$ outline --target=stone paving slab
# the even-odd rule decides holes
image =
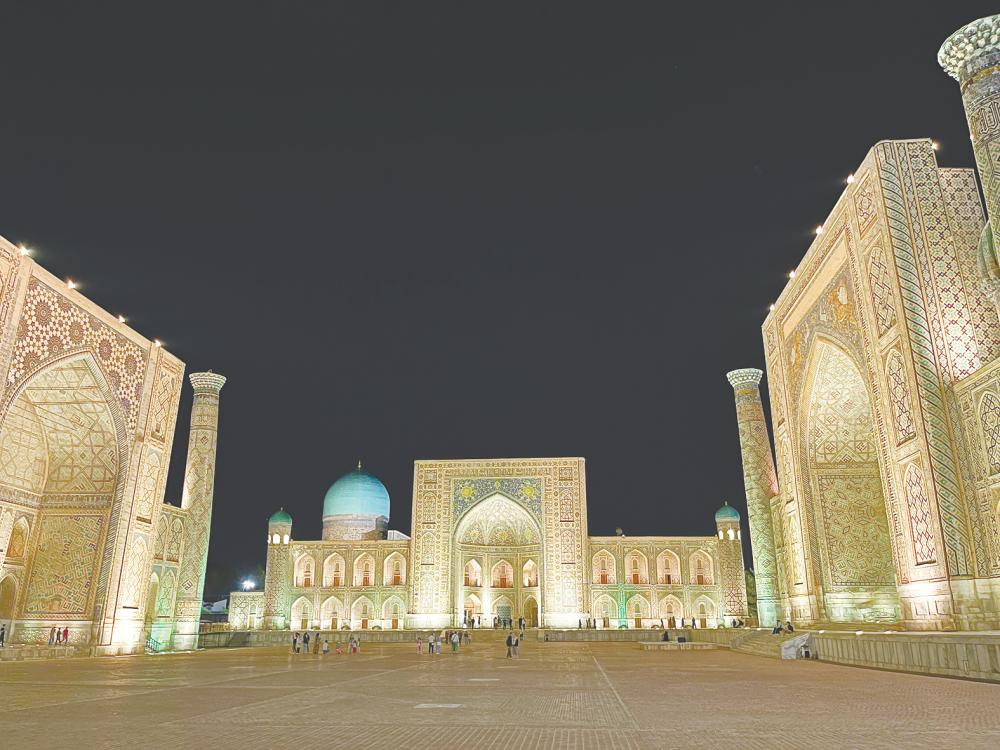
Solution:
[[[215,750],[252,750],[277,747],[312,748],[494,748],[501,750],[573,748],[628,749],[677,747],[802,748],[1000,748],[1000,685],[867,670],[814,662],[777,661],[721,650],[693,652],[641,652],[632,643],[576,643],[525,644],[520,660],[505,660],[503,648],[489,642],[462,648],[459,654],[417,655],[411,644],[367,644],[362,655],[296,656],[281,648],[217,650],[194,654],[0,664],[0,722],[4,746],[33,748],[190,748],[207,743]]]

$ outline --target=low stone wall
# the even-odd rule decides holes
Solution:
[[[286,646],[291,647],[293,633],[302,631],[275,630],[271,631],[231,631],[200,634],[199,643],[200,648]],[[333,643],[339,642],[345,645],[352,634],[362,642],[399,643],[414,643],[418,636],[425,641],[430,634],[440,635],[441,630],[358,630],[354,631],[342,630],[309,630],[310,638],[314,638],[317,634]],[[486,633],[499,631],[486,631],[473,630],[473,640],[481,632]]]
[[[66,658],[74,656],[77,650],[74,646],[21,645],[8,645],[0,648],[0,661],[19,661],[29,659],[43,659]]]
[[[1000,682],[1000,635],[968,633],[882,633],[820,632],[813,631],[817,658],[824,661],[840,664],[925,674],[968,678]]]
[[[726,628],[719,628],[717,629],[689,629],[685,631],[690,641],[711,643],[728,647],[735,638],[745,635],[755,631],[748,629]]]

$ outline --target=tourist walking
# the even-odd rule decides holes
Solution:
[[[428,651],[428,655],[434,655],[435,651],[434,644],[435,641],[433,633],[427,636]]]
[[[506,658],[512,658],[512,653],[514,641],[514,637],[512,632],[509,632],[505,642],[506,644]]]
[[[0,625],[0,647],[3,647],[5,643],[6,633],[6,625]]]
[[[56,630],[56,636],[55,645],[60,646],[62,643],[62,630],[58,628]]]
[[[513,658],[519,658],[519,643],[520,639],[516,634],[513,639]]]
[[[329,639],[323,639],[322,654],[323,656],[327,656],[329,653]]]
[[[459,646],[460,637],[457,631],[452,633],[451,638],[451,643],[452,653],[457,653]]]
[[[416,643],[416,652],[419,656],[422,652],[422,641],[423,643],[422,637],[418,634],[415,639]]]
[[[68,634],[69,636],[68,626],[63,628],[63,646],[67,645],[68,641]]]
[[[296,631],[294,634],[293,632],[292,647],[293,653],[299,654],[299,635]]]
[[[50,646],[54,645],[55,639],[56,628],[52,627],[49,634],[48,645]]]
[[[310,637],[308,632],[304,632],[302,637],[303,649],[303,654],[309,654],[309,649]]]
[[[314,640],[313,653],[318,655],[320,651],[320,644],[321,638],[318,630],[315,636],[314,635]]]

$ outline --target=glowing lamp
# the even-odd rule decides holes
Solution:
[[[853,174],[849,174],[851,175],[848,175],[847,180],[846,179],[847,184],[852,184],[855,180],[855,178]]]
[[[69,289],[75,289],[77,288],[77,284],[71,279],[67,279],[66,284]]]

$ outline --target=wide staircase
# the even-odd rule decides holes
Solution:
[[[772,635],[770,630],[751,630],[734,637],[730,643],[731,650],[754,655],[772,658],[781,658],[781,647],[782,643],[804,634],[803,632],[783,633],[779,635]]]

